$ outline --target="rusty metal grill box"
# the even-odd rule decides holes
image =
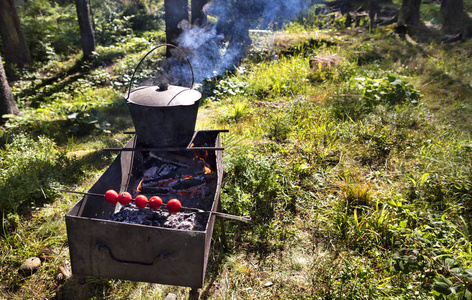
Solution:
[[[72,271],[75,276],[82,277],[89,276],[166,284],[199,288],[203,286],[208,259],[215,219],[215,215],[210,212],[204,231],[188,231],[176,229],[118,222],[108,220],[111,214],[115,213],[115,206],[106,202],[102,196],[86,195],[73,206],[65,216],[67,230]],[[90,189],[90,193],[104,194],[108,189],[122,190],[125,184],[127,189],[134,165],[138,159],[134,151],[121,151],[113,162],[99,179]],[[222,175],[222,149],[218,131],[196,131],[192,141],[193,147],[198,147],[204,144],[212,154],[212,158],[210,162],[215,169],[217,181],[213,195],[211,211],[217,211]],[[135,135],[122,149],[135,147],[140,144]]]

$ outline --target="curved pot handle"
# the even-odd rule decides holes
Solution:
[[[138,69],[146,57],[155,50],[164,46],[171,47],[178,49],[183,53],[185,54],[181,48],[172,44],[165,43],[157,46],[149,51],[140,61],[134,71],[132,75],[131,80],[128,87],[128,91],[127,95],[126,100],[128,100],[130,95],[132,84],[134,80],[135,75]],[[191,89],[193,87],[194,81],[194,74],[192,66],[189,59],[185,56],[186,61],[189,65],[192,77]]]

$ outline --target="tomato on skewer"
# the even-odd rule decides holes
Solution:
[[[177,199],[171,199],[167,204],[167,208],[170,213],[174,214],[179,212],[181,208],[181,202]]]
[[[159,209],[162,205],[163,201],[159,196],[152,196],[149,200],[149,205],[151,208],[151,209],[155,210]]]

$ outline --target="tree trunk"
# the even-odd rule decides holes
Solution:
[[[370,24],[371,28],[374,28],[375,26],[375,22],[377,17],[378,11],[379,13],[381,6],[380,8],[379,0],[364,0],[363,4],[361,8],[363,10],[367,11],[369,15],[370,20]]]
[[[206,16],[203,11],[204,6],[207,2],[207,0],[191,0],[191,20],[192,24],[198,25],[203,24],[206,22]]]
[[[342,15],[346,15],[345,14],[350,12],[354,9],[354,5],[352,0],[338,0],[337,2],[336,0],[336,5],[340,10]]]
[[[14,99],[6,77],[1,57],[0,58],[0,124],[2,124],[6,121],[1,117],[6,114],[10,114],[21,115],[20,111]]]
[[[95,50],[95,41],[92,27],[90,17],[89,8],[87,0],[75,0],[77,13],[80,32],[81,38],[81,43],[83,51],[83,57],[86,58],[90,57]]]
[[[23,34],[21,29],[19,17],[18,16],[14,5],[13,0],[0,0],[0,35],[2,40],[7,67],[12,67],[23,68],[28,66],[30,62],[30,54]]]
[[[400,27],[411,26],[415,26],[419,24],[420,18],[420,10],[421,0],[403,0],[402,3],[399,13],[398,22],[398,26]]]
[[[177,39],[181,34],[183,30],[179,27],[179,23],[183,20],[189,20],[188,4],[188,0],[164,0],[165,13],[166,33],[166,42],[172,44],[177,45]]]
[[[442,29],[445,34],[450,34],[452,35],[460,33],[463,26],[463,21],[464,9],[463,0],[442,0],[440,9],[442,21]]]

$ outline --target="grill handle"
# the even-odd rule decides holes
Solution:
[[[116,258],[108,247],[102,243],[98,242],[93,249],[93,252],[97,253],[100,257],[103,256],[107,256],[114,261],[125,264],[139,265],[148,266],[152,266],[159,262],[159,261],[164,259],[168,259],[169,254],[168,252],[164,250],[150,263],[133,261],[123,260]]]

